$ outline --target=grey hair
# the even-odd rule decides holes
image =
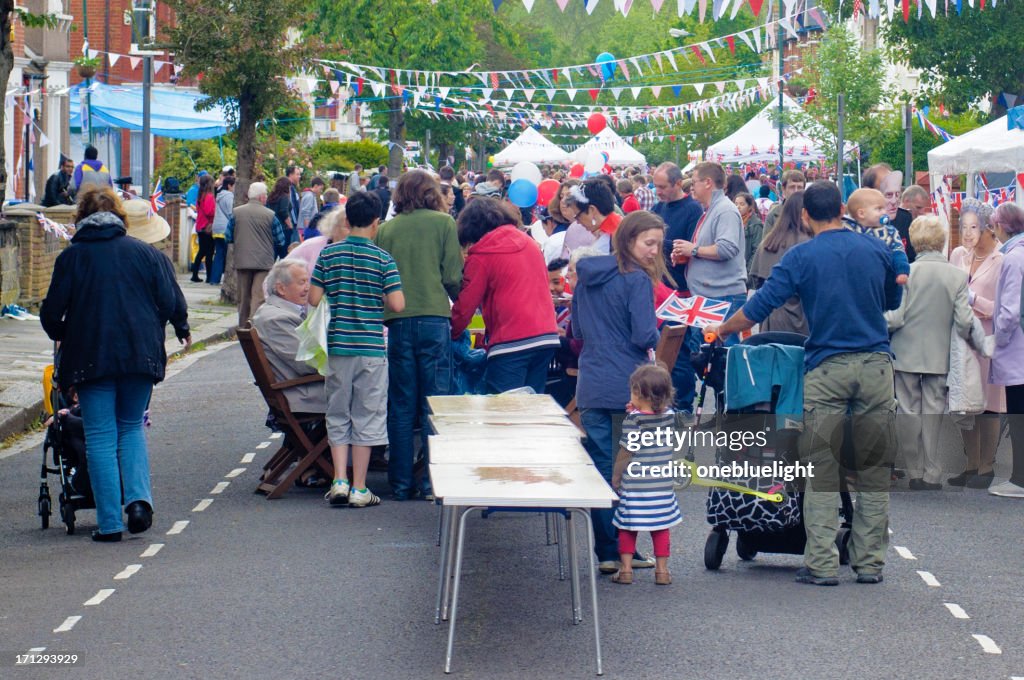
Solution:
[[[253,182],[248,189],[247,195],[249,199],[257,199],[268,194],[268,189],[266,184],[262,182]]]
[[[973,197],[970,197],[963,200],[960,212],[961,216],[968,213],[972,213],[978,216],[980,230],[991,229],[990,219],[994,211],[991,205],[984,203]]]
[[[666,162],[659,165],[654,172],[661,172],[665,173],[670,185],[675,185],[679,183],[683,180],[683,175],[679,166],[671,162]]]
[[[923,198],[930,201],[931,197],[929,196],[928,191],[919,185],[914,184],[905,189],[901,197],[901,201],[911,200],[915,198]]]
[[[277,294],[276,287],[279,284],[286,286],[292,283],[293,279],[292,270],[293,267],[300,267],[304,270],[308,269],[306,261],[296,258],[283,258],[274,263],[267,276],[266,281],[267,290],[272,294]]]
[[[327,236],[333,239],[333,233],[340,220],[345,220],[345,210],[344,206],[338,206],[322,216],[317,225],[317,227],[322,235]]]
[[[571,252],[569,260],[569,265],[575,265],[580,260],[590,257],[606,255],[602,251],[592,246],[580,247]]]

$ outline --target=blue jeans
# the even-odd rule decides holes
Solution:
[[[615,455],[618,448],[613,440],[613,415],[622,413],[608,409],[590,409],[581,409],[581,421],[587,435],[586,448],[595,466],[607,483],[611,483]],[[619,552],[616,529],[613,524],[614,508],[592,509],[591,513],[595,542],[595,554],[599,561],[613,561],[619,559]]]
[[[414,430],[417,424],[426,429],[427,397],[450,394],[452,380],[451,331],[450,320],[444,317],[425,316],[397,319],[388,324],[389,402],[388,418],[389,462],[388,478],[394,494],[399,498],[408,498],[413,490]],[[429,476],[424,472],[419,485],[420,493],[430,492]],[[424,440],[424,460],[429,461]]]
[[[149,402],[154,380],[150,376],[132,375],[93,381],[79,385],[78,390],[86,441],[88,469],[96,505],[99,532],[105,534],[123,531],[122,502],[126,505],[136,501],[145,501],[152,509],[149,463],[142,416]]]
[[[703,341],[703,329],[691,327],[687,331],[680,354],[672,373],[673,384],[676,391],[676,411],[693,412],[696,393],[696,381],[701,380],[689,361],[692,353],[698,352]],[[747,298],[746,293],[729,296],[723,296],[717,299],[731,303],[725,319],[729,318],[746,304]],[[732,346],[739,343],[739,334],[733,334],[724,346]]]
[[[487,358],[485,373],[486,392],[495,394],[522,387],[530,387],[538,394],[542,394],[545,389],[549,365],[555,353],[555,347],[544,347],[530,350],[509,353]]]
[[[210,284],[220,284],[226,266],[227,246],[227,241],[223,238],[214,238],[214,254],[212,268],[208,281]]]

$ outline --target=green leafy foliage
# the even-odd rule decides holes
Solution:
[[[176,177],[185,189],[195,181],[199,170],[205,170],[215,175],[225,165],[235,165],[236,153],[233,147],[226,145],[222,149],[215,138],[203,140],[170,140],[164,151],[163,160],[155,169],[155,175],[163,178]]]
[[[874,128],[864,141],[869,151],[871,164],[884,162],[895,168],[903,168],[905,163],[905,133],[902,127],[899,112],[887,112],[878,116],[873,120]],[[915,171],[927,170],[927,152],[944,143],[943,139],[927,130],[922,129],[915,118],[912,121],[913,166]],[[961,115],[933,120],[938,125],[954,135],[959,135],[979,127],[983,122],[979,113],[969,112]]]
[[[876,50],[863,50],[853,33],[843,24],[836,24],[826,31],[817,50],[810,52],[805,61],[805,75],[799,84],[815,89],[816,96],[804,106],[804,113],[789,121],[808,136],[821,144],[832,159],[836,156],[838,128],[838,101],[840,93],[844,95],[844,136],[846,140],[860,140],[868,134],[875,124],[871,116],[881,100],[884,77],[881,54]]]
[[[371,140],[363,140],[356,142],[341,142],[330,140],[319,140],[312,145],[311,153],[314,167],[318,171],[338,170],[351,171],[357,162],[365,168],[375,167],[388,163],[388,152],[386,147]]]
[[[966,9],[961,15],[952,10],[948,15],[940,14],[933,18],[926,13],[920,21],[913,17],[910,22],[892,21],[884,28],[883,36],[889,44],[889,54],[892,59],[922,71],[923,101],[942,102],[955,112],[963,111],[975,101],[990,94],[993,98],[993,117],[1002,116],[1006,109],[997,102],[999,93],[1024,94],[1024,23],[1024,9],[1019,2],[1011,1],[987,6],[983,11],[978,8]]]

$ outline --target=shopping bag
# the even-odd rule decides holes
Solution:
[[[296,357],[297,361],[303,361],[317,370],[320,375],[327,376],[327,330],[330,319],[330,307],[325,297],[321,302],[308,313],[305,319],[295,330],[299,341]]]

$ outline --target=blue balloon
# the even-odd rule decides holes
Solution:
[[[601,65],[601,72],[604,80],[609,80],[613,79],[617,66],[616,60],[614,56],[606,51],[597,56],[595,62]]]
[[[508,197],[511,202],[518,207],[523,208],[528,208],[535,205],[538,197],[538,187],[526,179],[518,179],[510,184],[508,192]]]

